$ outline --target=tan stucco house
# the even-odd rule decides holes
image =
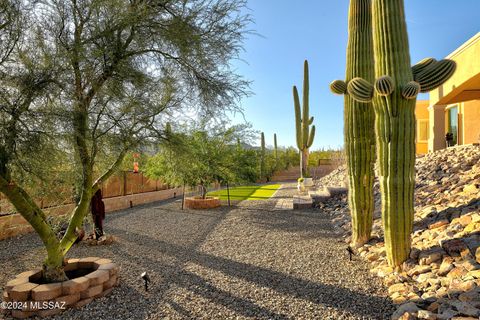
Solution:
[[[457,62],[457,69],[454,75],[444,84],[430,93],[430,100],[419,100],[416,107],[417,127],[417,144],[416,149],[418,154],[435,151],[447,147],[446,134],[451,133],[451,145],[470,144],[480,142],[480,32],[473,37],[445,58],[451,59]]]

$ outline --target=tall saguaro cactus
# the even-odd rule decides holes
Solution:
[[[348,174],[348,182],[349,190],[348,197],[352,223],[352,244],[356,246],[362,245],[370,239],[373,222],[374,201],[373,194],[375,152],[374,111],[371,102],[357,102],[347,92],[347,83],[355,77],[361,77],[372,83],[374,79],[373,60],[373,52],[371,0],[351,0],[349,9],[346,77],[345,81],[337,80],[331,83],[331,90],[338,94],[344,94],[344,132],[345,146]]]
[[[416,98],[419,92],[427,92],[440,86],[453,75],[456,67],[455,61],[447,60],[437,61],[431,58],[425,59],[410,68],[410,58],[403,0],[372,0],[373,25],[373,36],[376,80],[373,84],[366,79],[357,77],[348,82],[347,91],[356,101],[365,102],[373,101],[375,116],[375,126],[380,185],[382,196],[382,218],[384,226],[385,244],[388,262],[392,266],[399,266],[408,258],[411,242],[410,236],[413,229],[415,173],[415,110]]]
[[[309,80],[308,61],[305,59],[304,66],[303,93],[302,109],[301,111],[300,101],[297,88],[293,85],[293,92],[295,113],[296,133],[297,146],[300,152],[300,176],[308,175],[308,163],[309,149],[313,143],[315,132],[315,125],[312,125],[314,118],[309,116]]]
[[[261,142],[260,161],[260,177],[262,180],[265,176],[265,139],[264,132],[261,132]]]

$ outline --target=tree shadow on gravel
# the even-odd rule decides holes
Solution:
[[[200,252],[194,249],[176,245],[141,234],[127,234],[129,241],[141,240],[142,243],[148,243],[151,247],[146,249],[178,258],[180,265],[189,262],[221,272],[233,278],[239,278],[254,283],[260,287],[269,288],[280,293],[321,305],[352,313],[370,319],[383,319],[385,313],[391,312],[391,302],[386,298],[372,295],[328,284],[318,283],[299,278],[280,272]],[[218,289],[189,271],[182,270],[175,274],[169,274],[164,276],[169,282],[185,287],[202,296],[242,314],[246,315],[243,308],[246,307],[254,311],[254,316],[265,316],[269,318],[280,318],[284,315],[275,315],[250,301],[239,297],[234,297],[229,293]],[[143,264],[156,268],[160,274],[166,270],[154,260],[144,256]],[[123,230],[113,230],[120,234]],[[123,252],[122,255],[126,256],[128,254]]]
[[[141,210],[154,209],[159,208],[164,209],[166,206],[170,209],[182,211],[181,208],[181,198],[173,198],[149,203],[145,204],[136,205],[130,208],[124,209],[119,210],[107,213],[105,219],[105,223],[108,227],[108,223],[127,216],[136,214],[137,211]]]
[[[279,231],[298,234],[306,238],[338,238],[338,237],[328,217],[321,217],[314,213],[297,213],[294,211],[275,211],[271,212],[263,212],[256,214],[254,213],[251,218],[253,223],[260,226],[267,231]]]
[[[178,303],[173,301],[171,297],[165,297],[166,291],[174,285],[182,288],[203,298],[211,301],[216,304],[221,305],[240,315],[247,317],[253,317],[267,319],[289,319],[284,315],[279,314],[258,305],[250,300],[236,296],[229,292],[216,287],[195,273],[185,270],[180,266],[173,269],[161,264],[154,260],[149,258],[145,258],[144,262],[150,269],[154,269],[156,279],[166,280],[160,287],[154,288],[155,284],[153,284],[151,290],[162,297],[163,302],[168,304],[176,311],[184,317],[194,318],[190,311]],[[179,265],[183,265],[192,260],[182,260]],[[134,258],[126,252],[123,252],[124,257]]]

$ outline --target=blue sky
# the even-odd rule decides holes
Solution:
[[[246,120],[253,124],[254,129],[265,132],[267,145],[273,145],[273,134],[277,133],[279,146],[295,146],[295,136],[292,88],[294,84],[301,90],[304,59],[308,59],[310,70],[310,112],[315,118],[317,132],[313,149],[324,147],[341,147],[343,143],[343,98],[330,93],[328,86],[332,80],[344,78],[347,26],[348,0],[327,1],[323,0],[249,0],[249,5],[255,24],[250,27],[262,36],[249,36],[245,43],[245,51],[241,56],[246,62],[236,61],[234,65],[238,72],[253,82],[251,89],[254,95],[241,101]],[[406,14],[412,64],[426,57],[443,58],[480,31],[480,0],[405,0]],[[240,116],[233,117],[235,122],[243,121]]]

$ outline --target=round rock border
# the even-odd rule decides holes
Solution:
[[[221,206],[221,202],[219,198],[217,197],[208,197],[205,199],[203,199],[199,197],[187,197],[189,198],[185,198],[185,202],[184,204],[186,208],[191,209],[210,209],[214,208],[219,207]]]
[[[95,299],[108,295],[119,282],[119,271],[118,266],[109,259],[94,257],[88,257],[79,259],[68,259],[65,267],[65,271],[70,271],[78,269],[92,269],[92,272],[80,277],[58,283],[42,284],[33,283],[40,279],[42,272],[41,268],[21,273],[14,279],[8,282],[3,293],[4,311],[13,317],[22,319],[35,316],[44,317],[56,315],[68,308],[79,308],[89,303]]]

